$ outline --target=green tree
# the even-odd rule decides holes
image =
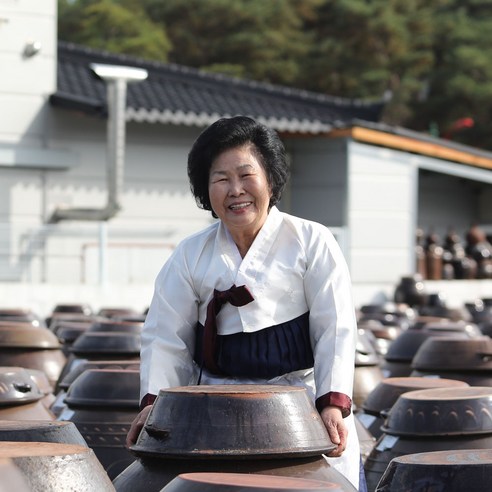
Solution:
[[[308,16],[312,11],[311,5],[315,5],[319,0],[274,0],[270,1],[260,0],[176,0],[145,0],[147,11],[150,17],[164,25],[174,46],[169,55],[170,60],[177,63],[200,68],[204,70],[224,73],[241,77],[283,84],[293,84],[299,76],[299,59],[303,57],[307,51],[309,43],[306,34],[303,30],[303,15]]]
[[[428,75],[428,93],[425,100],[416,102],[414,106],[414,117],[407,122],[411,127],[421,130],[427,129],[431,123],[438,125],[441,135],[472,145],[492,149],[492,63],[492,0],[448,0],[441,2],[435,12],[435,28],[433,44],[434,63]],[[472,118],[474,126],[460,125],[460,121],[470,122]]]
[[[135,0],[59,0],[58,4],[59,12],[59,39],[85,45],[93,48],[106,50],[111,52],[132,55],[154,60],[166,61],[171,44],[163,27],[151,21],[142,6],[142,2]]]
[[[388,122],[400,124],[408,118],[411,111],[407,104],[412,98],[417,96],[423,87],[425,76],[432,63],[431,41],[432,29],[432,16],[429,2],[421,0],[324,0],[318,9],[316,18],[305,25],[305,29],[315,32],[309,55],[303,61],[305,77],[300,81],[304,87],[343,97],[356,98],[379,98],[387,91],[391,91],[393,97],[387,108],[385,116]]]

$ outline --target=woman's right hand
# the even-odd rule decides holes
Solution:
[[[321,412],[321,417],[326,428],[330,439],[337,447],[327,454],[328,457],[340,457],[346,448],[348,431],[343,419],[341,409],[335,406],[326,406]]]
[[[135,444],[144,425],[152,407],[152,405],[147,405],[149,406],[144,407],[133,421],[129,431],[126,438],[126,445],[128,448],[132,445]]]

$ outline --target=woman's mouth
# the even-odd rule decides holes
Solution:
[[[240,210],[245,208],[249,206],[253,202],[242,202],[244,203],[233,204],[229,206],[229,209],[233,210]]]

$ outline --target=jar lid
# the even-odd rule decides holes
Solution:
[[[419,348],[412,361],[412,368],[418,370],[437,370],[435,369],[454,371],[458,370],[471,371],[492,371],[492,338],[483,336],[476,338],[459,339],[448,337],[433,337],[426,340]]]
[[[362,408],[366,411],[378,415],[383,411],[389,411],[401,394],[412,391],[433,388],[439,388],[468,387],[468,383],[457,380],[442,378],[418,377],[392,377],[383,379],[368,395],[362,405]]]
[[[465,490],[476,491],[490,489],[490,479],[492,472],[492,449],[466,449],[463,450],[436,451],[404,455],[392,459],[378,484],[377,491],[421,490],[422,484],[427,484],[434,490],[441,490],[451,492],[456,492]]]
[[[17,327],[13,328],[5,327],[0,327],[0,347],[10,348],[53,349],[60,349],[61,345],[57,337],[48,328],[29,328]]]
[[[291,386],[238,384],[234,385],[208,385],[181,387],[161,390],[154,403],[145,425],[136,443],[131,449],[137,455],[210,458],[242,457],[252,459],[283,457],[315,456],[327,453],[334,449],[321,418],[305,388]]]
[[[272,475],[237,473],[200,472],[180,474],[176,477],[163,488],[161,492],[238,492],[247,490],[253,492],[270,492],[274,491],[291,492],[308,492],[312,491],[325,492],[342,492],[347,489],[336,483],[331,482],[314,480],[306,478],[277,476]]]
[[[492,433],[492,387],[468,386],[470,387],[434,388],[412,391],[404,393],[399,397],[389,412],[388,416],[382,428],[383,432],[396,435],[421,436],[446,436],[480,434]]]
[[[86,331],[79,336],[70,347],[70,351],[77,355],[92,354],[140,354],[140,334],[134,333],[112,332],[90,332]]]
[[[130,408],[138,410],[139,406],[140,375],[139,371],[132,370],[104,369],[91,369],[83,372],[75,379],[68,389],[65,399],[65,403],[70,407],[109,407]]]
[[[41,399],[44,395],[31,377],[30,373],[26,369],[19,367],[0,367],[0,406],[9,406],[32,402]]]

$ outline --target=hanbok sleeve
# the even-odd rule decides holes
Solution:
[[[148,395],[158,395],[159,389],[193,384],[196,375],[197,369],[193,359],[193,353],[195,341],[195,327],[198,320],[198,297],[194,289],[191,276],[183,253],[178,247],[159,273],[156,279],[153,296],[143,328],[141,338],[141,379],[140,398],[150,402]]]
[[[353,385],[357,329],[350,277],[346,262],[337,242],[329,230],[323,227],[319,230],[315,230],[307,242],[306,250],[307,264],[304,280],[305,295],[310,311],[310,334],[314,357],[314,372],[316,388],[316,405],[319,411],[327,405],[334,405],[340,407],[344,417],[350,414]]]

